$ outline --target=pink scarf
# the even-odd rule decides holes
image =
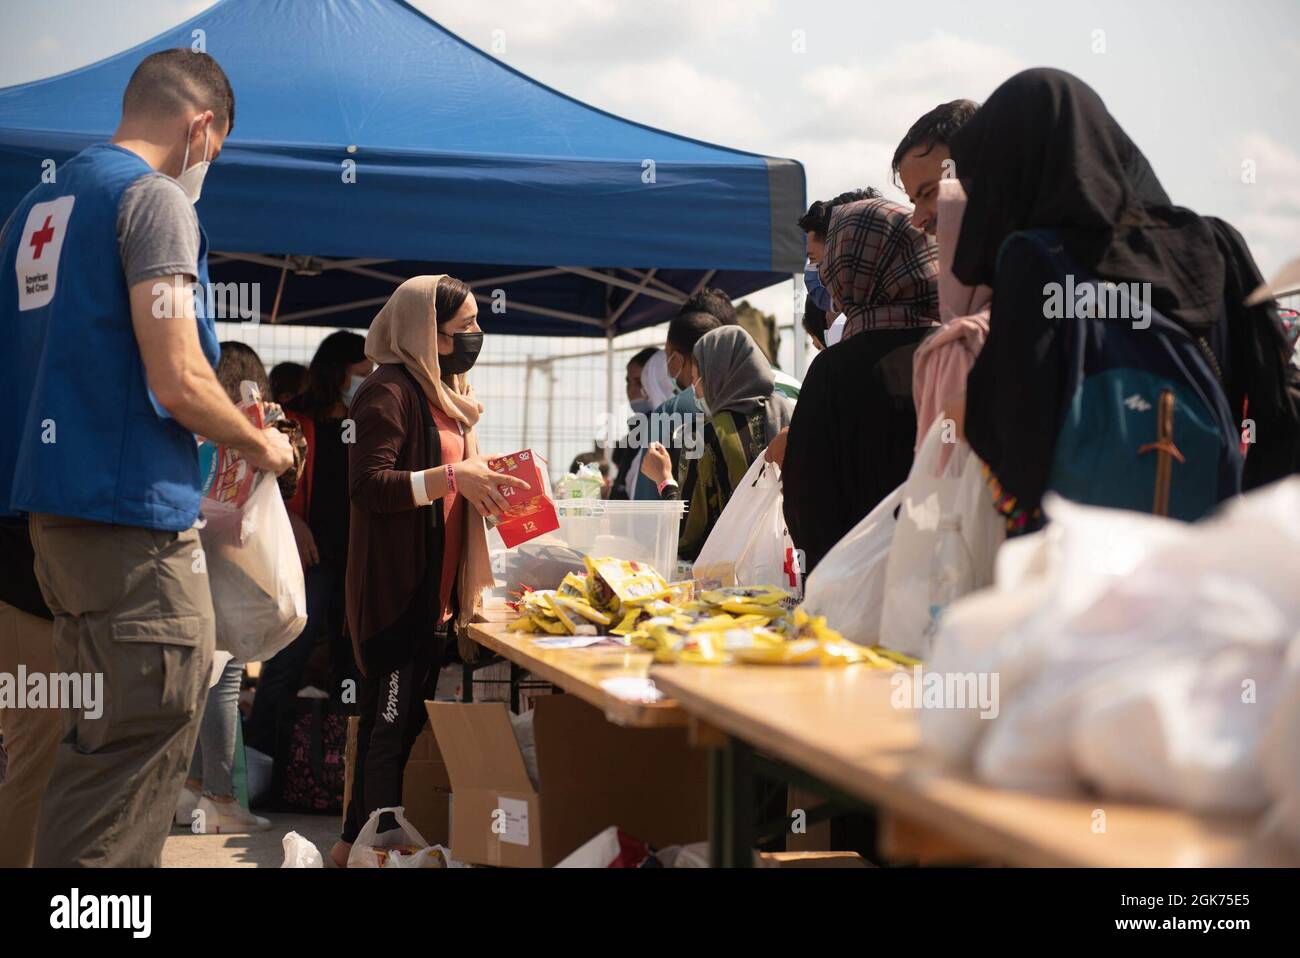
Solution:
[[[938,293],[941,327],[920,344],[914,355],[913,393],[917,416],[916,442],[918,447],[933,424],[942,415],[945,401],[965,391],[967,376],[987,337],[992,291],[988,286],[969,287],[961,283],[952,273],[952,264],[966,198],[959,181],[953,177],[939,183],[936,236],[939,253]],[[946,444],[943,450],[939,468],[946,467],[954,444]]]

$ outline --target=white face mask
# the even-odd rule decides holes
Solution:
[[[366,378],[366,376],[353,374],[351,377],[348,387],[344,392],[342,398],[343,403],[349,407],[351,406],[357,391]]]
[[[182,163],[182,171],[175,179],[193,203],[197,203],[200,199],[203,182],[210,164],[208,157],[209,134],[210,128],[205,128],[204,153],[203,160],[187,168],[189,149],[189,137],[188,132],[185,151]],[[200,119],[196,116],[195,123]]]

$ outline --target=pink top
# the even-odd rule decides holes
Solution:
[[[959,180],[950,177],[939,182],[936,234],[939,256],[938,282],[941,327],[921,344],[914,354],[913,392],[917,416],[916,442],[918,446],[942,412],[946,400],[965,391],[967,376],[987,337],[992,294],[988,286],[969,287],[953,276],[952,265],[966,199]],[[939,469],[947,465],[953,446],[944,445]]]
[[[451,616],[451,600],[464,541],[465,513],[466,506],[464,497],[457,491],[442,497],[445,527],[445,543],[442,564],[440,600],[443,613],[440,622],[445,623]],[[459,424],[431,403],[430,407],[438,430],[441,443],[441,461],[444,466],[463,461],[465,454],[465,440]]]

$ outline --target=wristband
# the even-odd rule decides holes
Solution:
[[[670,477],[657,484],[657,491],[659,495],[662,495],[664,489],[670,485],[675,486],[677,484],[674,478]]]
[[[455,494],[457,487],[452,463],[445,466],[445,472],[448,494]]]

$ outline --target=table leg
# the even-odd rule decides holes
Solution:
[[[751,747],[739,739],[728,737],[725,745],[712,751],[710,771],[710,862],[713,867],[753,867],[753,844],[755,783]]]

